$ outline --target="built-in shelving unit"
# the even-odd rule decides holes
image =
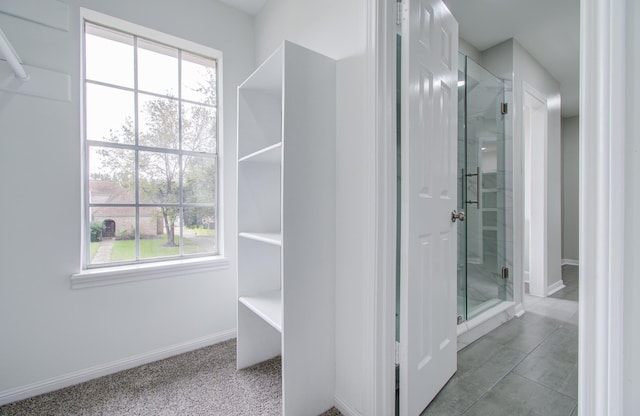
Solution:
[[[281,354],[282,366],[283,414],[293,416],[318,415],[334,405],[335,362],[335,293],[335,62],[331,59],[289,42],[285,43],[238,88],[238,318],[237,365],[240,370]]]

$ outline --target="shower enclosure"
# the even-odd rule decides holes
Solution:
[[[458,324],[471,319],[498,304],[512,299],[512,280],[509,275],[511,260],[512,228],[509,224],[512,218],[512,194],[507,173],[513,171],[505,133],[505,118],[508,111],[505,99],[505,83],[465,55],[459,54],[458,100],[459,104],[458,133],[458,210],[465,213],[465,220],[458,223]]]

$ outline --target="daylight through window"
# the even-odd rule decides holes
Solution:
[[[85,263],[86,267],[122,264],[218,254],[217,188],[218,180],[218,129],[217,60],[141,37],[85,21],[84,28],[85,47],[84,72],[84,131],[86,216],[86,249]]]

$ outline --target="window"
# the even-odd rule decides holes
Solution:
[[[112,23],[104,24],[84,20],[84,119],[85,253],[84,268],[131,264],[219,254],[218,233],[218,127],[219,111],[218,80],[220,55],[217,51],[128,23],[125,30]]]

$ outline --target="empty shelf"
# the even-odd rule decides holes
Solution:
[[[281,332],[282,330],[282,313],[281,290],[276,290],[251,296],[240,297],[239,301],[274,328]]]
[[[280,163],[281,159],[281,155],[282,143],[280,142],[262,149],[240,158],[238,162],[251,162],[274,163]]]
[[[242,232],[238,234],[241,237],[263,242],[267,243],[281,246],[282,239],[281,234],[277,233],[256,233]]]

